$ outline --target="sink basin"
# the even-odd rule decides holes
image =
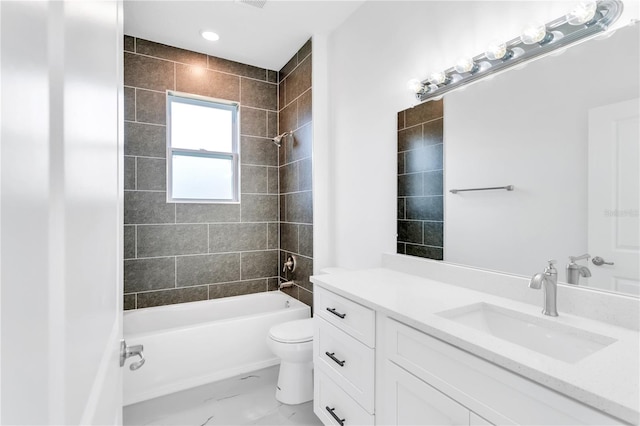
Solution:
[[[478,303],[438,313],[438,315],[482,332],[565,362],[574,363],[615,342],[616,339],[569,326],[540,317],[533,316],[486,303]]]

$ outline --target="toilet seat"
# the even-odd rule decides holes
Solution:
[[[309,319],[296,320],[283,323],[272,327],[269,331],[269,337],[273,340],[282,343],[298,343],[311,342],[313,339],[313,321],[310,317]]]

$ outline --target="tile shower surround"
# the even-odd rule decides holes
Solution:
[[[278,134],[278,72],[259,68],[131,37],[125,35],[124,100],[125,126],[124,299],[125,309],[131,309],[215,298],[277,289],[280,253],[279,167],[278,150],[270,139]],[[241,204],[166,203],[166,89],[240,102]]]
[[[397,253],[441,260],[443,259],[443,100],[426,102],[398,113],[398,178],[397,187],[398,195],[397,218]]]
[[[279,72],[279,132],[293,131],[294,136],[285,138],[279,151],[280,213],[280,260],[279,265],[283,265],[288,255],[293,254],[297,259],[296,269],[293,273],[279,269],[281,280],[294,280],[295,286],[282,290],[307,304],[312,306],[312,283],[308,280],[313,270],[313,218],[312,195],[312,80],[311,66],[312,62],[311,41],[309,39]]]

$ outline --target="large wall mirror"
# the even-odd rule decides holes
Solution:
[[[640,25],[636,23],[512,70],[446,95],[442,101],[431,101],[400,113],[398,117],[399,172],[398,183],[398,252],[491,270],[526,276],[542,271],[548,259],[556,259],[560,281],[598,289],[636,295],[640,294],[640,229],[639,225],[640,161],[639,109]],[[499,187],[513,185],[513,191],[500,190],[449,192],[453,189]],[[576,260],[567,274],[570,257],[591,256]]]

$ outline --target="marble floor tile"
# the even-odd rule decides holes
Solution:
[[[140,425],[191,425],[195,426],[216,425],[283,425],[314,426],[322,424],[313,412],[313,401],[297,405],[285,405],[275,400],[275,391],[279,366],[275,366],[243,375],[124,407],[123,422],[125,426]]]

